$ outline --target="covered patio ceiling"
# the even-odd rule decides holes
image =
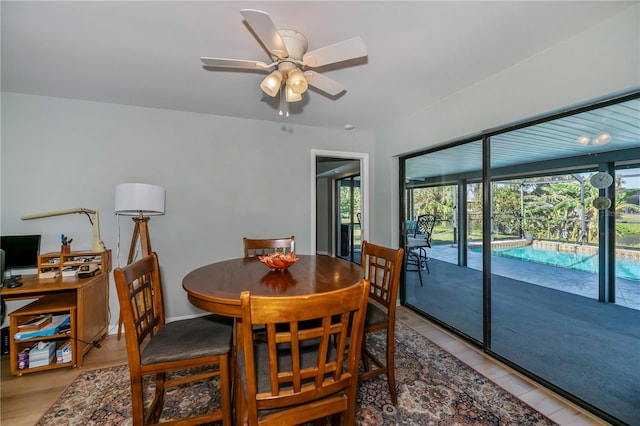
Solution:
[[[634,99],[551,120],[505,132],[495,132],[491,138],[491,169],[512,167],[519,165],[588,155],[593,157],[593,165],[597,164],[596,157],[603,153],[635,148],[640,148],[640,99],[636,95]],[[431,152],[411,158],[406,161],[405,175],[408,182],[418,184],[432,180],[441,180],[443,176],[452,176],[475,173],[477,177],[482,171],[482,134],[476,141]]]

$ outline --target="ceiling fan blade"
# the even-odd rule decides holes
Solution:
[[[288,58],[289,54],[288,51],[280,35],[272,21],[269,14],[262,11],[250,9],[242,9],[240,12],[263,44],[271,54],[280,59]]]
[[[303,57],[303,65],[310,67],[317,67],[326,65],[351,59],[359,58],[367,55],[367,50],[363,40],[359,37],[357,37],[333,44],[305,53]]]
[[[221,58],[201,57],[200,59],[205,66],[218,67],[232,68],[253,69],[265,69],[269,67],[269,65],[263,62],[257,61],[245,60],[233,59]]]
[[[315,87],[315,88],[332,96],[335,96],[345,91],[346,89],[342,84],[331,78],[325,76],[321,74],[314,71],[305,71],[304,75],[309,85]]]

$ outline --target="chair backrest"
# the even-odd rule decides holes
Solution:
[[[407,220],[405,223],[405,234],[408,235],[415,236],[416,230],[416,226],[417,222],[413,220]]]
[[[402,265],[404,251],[402,248],[394,249],[370,243],[367,241],[363,241],[361,255],[361,267],[366,277],[370,282],[370,290],[369,297],[377,302],[387,309],[390,317],[394,315]]]
[[[413,233],[412,237],[417,238],[421,238],[425,239],[429,247],[430,247],[433,229],[437,218],[434,214],[424,214],[418,216],[416,223],[415,229]]]
[[[244,257],[253,257],[270,253],[277,251],[283,251],[286,253],[294,251],[295,240],[293,235],[292,237],[267,239],[250,239],[245,237],[243,238],[244,252]]]
[[[243,348],[240,355],[239,368],[245,378],[248,418],[250,425],[255,424],[260,410],[280,409],[278,413],[278,424],[293,424],[304,423],[318,417],[346,411],[351,420],[345,418],[345,424],[353,424],[361,344],[370,282],[364,279],[358,284],[341,290],[304,296],[276,297],[251,296],[248,291],[241,294]],[[264,343],[256,343],[252,331],[258,325],[265,326]],[[293,417],[287,419],[286,407],[299,406],[290,413]],[[313,403],[313,409],[300,408],[300,404]]]
[[[436,219],[436,216],[433,214],[425,214],[419,216],[417,220],[416,229],[416,233],[424,235],[428,235],[430,236],[433,230]]]
[[[162,289],[158,258],[155,252],[121,268],[116,268],[113,273],[120,306],[120,312],[124,327],[130,368],[135,368],[140,365],[140,348],[145,340],[154,336],[157,331],[165,324],[165,318]]]

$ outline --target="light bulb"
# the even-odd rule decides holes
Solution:
[[[301,95],[308,89],[308,84],[302,72],[297,68],[294,69],[288,72],[287,85],[295,94]]]
[[[611,140],[611,136],[607,133],[603,133],[595,137],[592,144],[598,146],[607,144]]]
[[[586,145],[590,142],[590,138],[588,136],[584,135],[579,137],[578,137],[576,141],[578,143],[581,145]]]

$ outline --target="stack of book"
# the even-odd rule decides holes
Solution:
[[[55,356],[55,342],[51,341],[47,342],[38,342],[36,346],[32,348],[29,352],[29,359],[28,364],[29,368],[33,368],[45,366],[49,365],[53,360]]]
[[[71,340],[67,340],[61,347],[56,350],[56,360],[57,364],[69,363],[72,361],[72,357]]]
[[[35,331],[43,328],[52,322],[52,314],[45,314],[47,315],[42,315],[33,318],[22,324],[18,324],[18,331],[21,332]]]

